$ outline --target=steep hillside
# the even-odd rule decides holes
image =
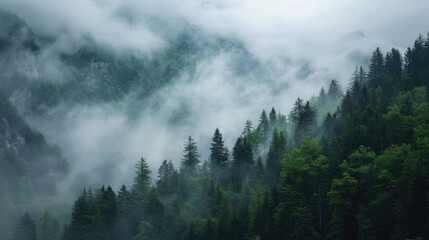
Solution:
[[[267,81],[267,69],[247,51],[245,47],[237,41],[208,35],[192,26],[187,26],[179,33],[175,33],[168,37],[164,46],[154,50],[150,53],[145,53],[135,49],[116,49],[96,42],[89,36],[74,38],[65,33],[57,36],[44,36],[35,34],[25,22],[12,13],[0,11],[0,64],[1,91],[24,113],[36,115],[51,114],[53,109],[58,106],[64,106],[68,109],[77,104],[93,104],[120,101],[126,96],[131,96],[131,102],[136,103],[141,103],[158,89],[169,84],[176,79],[183,73],[190,74],[191,80],[197,63],[228,52],[230,57],[231,67],[237,76],[243,76],[257,74],[260,81]]]
[[[0,210],[0,237],[5,233],[5,229],[9,224],[8,220],[16,218],[16,214],[20,214],[23,208],[27,208],[35,201],[45,199],[54,195],[57,191],[57,185],[64,177],[67,172],[68,164],[66,160],[62,157],[59,147],[49,145],[42,134],[30,128],[22,118],[18,116],[16,110],[5,97],[0,95],[0,198],[0,203],[2,207]]]

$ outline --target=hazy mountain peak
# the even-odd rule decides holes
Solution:
[[[359,30],[359,31],[350,32],[346,34],[339,39],[339,41],[343,42],[347,42],[357,40],[366,38],[366,36],[363,32]]]
[[[28,49],[33,51],[39,49],[35,41],[35,35],[31,29],[25,22],[25,21],[20,18],[16,15],[10,12],[6,11],[0,9],[0,52],[5,50],[9,48],[14,45],[18,44],[23,46]]]

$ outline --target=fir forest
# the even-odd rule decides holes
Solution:
[[[156,1],[82,0],[58,2],[51,0],[0,0],[0,239],[11,240],[302,240],[308,239],[383,240],[429,240],[429,25],[427,19],[429,4],[423,1],[349,1],[330,0],[323,3],[314,0],[226,1]]]

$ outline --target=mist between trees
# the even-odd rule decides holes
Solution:
[[[226,148],[221,130],[215,128],[210,147],[210,157],[206,160],[201,159],[197,142],[190,136],[185,140],[179,169],[169,160],[164,160],[158,170],[158,177],[154,182],[146,159],[142,157],[135,165],[134,184],[128,187],[124,185],[116,193],[110,186],[93,189],[84,189],[70,211],[70,219],[62,230],[61,239],[289,239],[426,239],[429,235],[429,194],[429,151],[429,106],[428,102],[429,72],[429,39],[421,35],[403,55],[396,48],[384,54],[378,48],[373,52],[367,72],[361,67],[356,67],[347,90],[343,94],[337,81],[333,80],[327,89],[321,89],[319,95],[308,100],[297,99],[289,115],[280,114],[274,108],[268,113],[263,111],[257,124],[247,121],[242,132],[231,149]],[[58,223],[46,211],[40,224],[36,224],[28,213],[23,216],[12,235],[13,239],[60,239]]]

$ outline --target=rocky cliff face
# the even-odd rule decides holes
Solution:
[[[3,117],[0,121],[0,149],[3,151],[15,151],[17,152],[21,150],[25,145],[25,140],[23,136],[19,134],[19,132],[11,126],[7,118]]]

